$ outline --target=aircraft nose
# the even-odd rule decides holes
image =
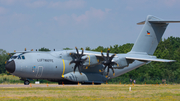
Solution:
[[[8,62],[5,66],[6,70],[11,73],[13,73],[15,70],[15,63],[13,59],[12,61]]]

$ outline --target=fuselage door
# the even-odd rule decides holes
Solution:
[[[38,66],[38,69],[36,77],[41,77],[43,72],[43,66]]]

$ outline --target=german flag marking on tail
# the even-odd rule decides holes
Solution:
[[[150,32],[147,31],[147,35],[150,35]]]

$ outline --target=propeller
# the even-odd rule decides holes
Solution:
[[[82,52],[80,55],[78,50],[77,47],[75,47],[76,49],[76,53],[70,53],[70,54],[73,58],[73,59],[69,64],[69,65],[73,63],[75,63],[74,69],[73,72],[75,73],[76,68],[78,67],[78,70],[81,75],[83,74],[81,72],[80,69],[81,68],[83,67],[83,63],[89,58],[82,59],[83,54],[84,50],[82,47]]]
[[[107,75],[106,78],[109,74],[109,69],[111,69],[113,73],[114,76],[115,74],[114,70],[112,66],[115,65],[119,65],[115,62],[112,62],[112,60],[116,54],[113,54],[110,58],[109,55],[109,50],[111,49],[108,49],[107,51],[107,55],[106,58],[102,52],[101,50],[101,54],[104,59],[105,60],[100,63],[103,64],[105,66],[103,70],[103,71],[108,67],[107,71]]]

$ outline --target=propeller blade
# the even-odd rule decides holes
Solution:
[[[79,53],[77,47],[75,47],[77,53],[79,56]]]
[[[81,75],[82,75],[82,74],[80,70],[80,66],[78,66],[78,70]]]
[[[73,61],[72,60],[69,64],[69,65],[76,62]]]
[[[109,60],[111,61],[114,57],[115,56],[117,55],[115,54],[113,54],[110,58]]]
[[[115,62],[111,62],[111,65],[119,65]]]
[[[104,71],[106,69],[107,65],[106,65],[103,70]]]
[[[77,65],[74,66],[74,72],[73,70],[74,74],[77,67]]]
[[[109,60],[109,50],[111,49],[108,49],[107,52],[107,60]]]
[[[113,73],[114,76],[115,74],[114,70],[111,65],[110,67]]]
[[[84,51],[83,47],[82,49],[81,58],[83,55]]]
[[[81,59],[82,62],[84,62],[89,58],[84,58],[86,59]]]
[[[109,67],[108,65],[107,76],[109,75]]]
[[[106,60],[106,58],[104,56],[102,51],[101,50],[101,54],[104,60]]]

